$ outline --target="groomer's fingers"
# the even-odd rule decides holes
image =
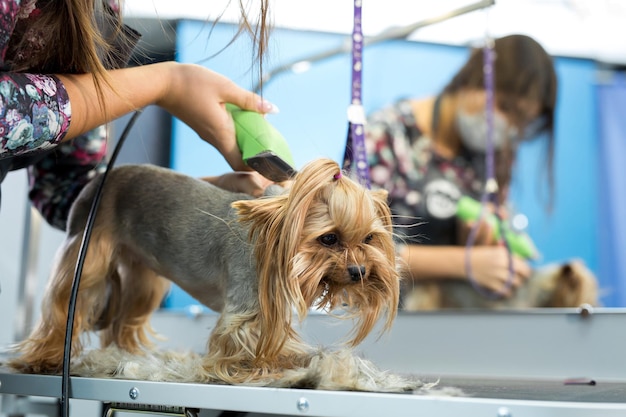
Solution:
[[[248,194],[258,198],[263,195],[264,191],[272,182],[256,172],[247,172],[234,172],[226,173],[220,176],[214,177],[203,177],[201,179],[228,191]]]
[[[226,88],[223,95],[225,102],[233,104],[243,109],[263,113],[277,113],[279,108],[269,101],[254,93],[238,86],[233,81],[232,84]]]
[[[268,113],[277,113],[278,109],[274,104],[264,99],[260,96],[252,92],[242,88],[232,81],[226,78],[222,87],[221,96],[224,102],[233,104],[243,109],[258,112],[263,114]],[[224,139],[233,136],[234,132],[231,134],[228,130],[232,127],[232,123],[229,119],[226,128],[217,134],[219,143],[227,145],[221,145],[220,151],[233,169],[242,171],[251,169],[248,166],[242,163],[240,150],[235,144]]]
[[[244,172],[234,178],[234,183],[232,186],[235,190],[241,192],[251,195],[255,197],[259,197],[263,195],[266,188],[273,183],[272,181],[267,179],[257,172]]]
[[[532,269],[529,263],[524,259],[518,256],[513,254],[513,269],[520,278],[522,282],[526,280],[530,277],[532,273]]]
[[[495,236],[494,226],[490,223],[486,221],[481,221],[476,237],[476,243],[474,244],[481,245],[494,245],[498,243],[498,241]],[[472,224],[471,227],[475,227]]]
[[[489,222],[481,221],[475,234],[475,238],[472,244],[475,245],[494,245],[498,243],[498,241],[495,237],[493,226]],[[459,228],[459,243],[465,245],[472,231],[477,225],[476,221],[465,221],[459,220],[460,223]]]
[[[509,265],[509,256],[505,247],[499,246],[478,246],[472,248],[472,274],[477,283],[489,290],[508,297],[531,275],[531,269],[528,263],[523,259],[516,255],[512,255],[512,266]]]
[[[510,297],[519,287],[523,285],[530,275],[531,269],[527,262],[523,259],[513,254],[513,265],[511,269],[507,266],[502,277],[504,278],[503,285],[498,289],[496,291],[506,297]]]
[[[497,213],[501,219],[506,220],[510,217],[510,214],[508,208],[505,206],[499,206],[493,211]]]

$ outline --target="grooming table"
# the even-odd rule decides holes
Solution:
[[[133,407],[140,409],[183,414],[181,409],[218,410],[244,413],[300,416],[358,416],[362,417],[399,416],[465,417],[580,416],[600,416],[605,417],[626,415],[626,383],[601,382],[594,386],[580,385],[565,386],[559,381],[442,378],[440,386],[454,386],[462,389],[471,397],[434,397],[410,395],[265,388],[195,384],[168,383],[72,377],[71,382],[71,398],[114,404],[125,409]],[[5,369],[0,369],[1,393],[23,396],[58,397],[61,389],[61,377],[54,376],[13,374]]]
[[[121,380],[71,377],[71,398],[103,403],[113,403],[114,407],[177,412],[203,410],[199,415],[230,415],[351,416],[505,417],[540,416],[560,417],[601,416],[626,416],[626,361],[623,356],[626,351],[626,314],[612,309],[584,316],[573,310],[559,310],[518,313],[436,313],[400,315],[390,334],[367,338],[359,352],[384,369],[416,375],[426,382],[439,381],[439,387],[455,387],[465,391],[466,397],[445,397],[393,394],[266,388]],[[187,348],[202,349],[215,318],[212,314],[192,318],[176,313],[163,313],[154,318],[153,326],[176,343],[184,343]],[[9,405],[23,397],[60,397],[61,378],[57,376],[15,374],[5,368],[0,368],[0,393]],[[349,331],[349,324],[324,316],[309,316],[301,330],[310,343],[328,345]],[[594,380],[595,385],[565,385],[565,379]],[[19,405],[10,410],[12,414],[19,414]]]

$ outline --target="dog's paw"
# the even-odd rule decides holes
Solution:
[[[14,371],[19,373],[28,374],[41,374],[54,375],[62,373],[62,365],[56,362],[48,361],[44,359],[33,361],[26,361],[19,357],[10,359],[4,364]]]

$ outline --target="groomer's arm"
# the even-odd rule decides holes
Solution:
[[[466,247],[457,246],[404,245],[399,252],[401,267],[405,267],[409,278],[415,281],[430,279],[468,279],[465,266],[466,260]],[[505,246],[473,246],[470,253],[472,273],[478,284],[492,291],[502,292],[509,277],[509,259]],[[514,254],[513,259],[513,268],[514,274],[513,287],[516,288],[530,276],[531,269],[527,262]]]
[[[166,62],[109,71],[109,85],[102,83],[104,109],[100,104],[95,83],[91,74],[68,75],[57,75],[64,85],[68,94],[72,109],[70,126],[64,140],[71,139],[96,127],[137,109],[153,104],[161,107],[188,125],[204,140],[216,147],[235,170],[247,170],[236,144],[232,120],[224,107],[224,103],[231,103],[248,110],[263,112],[271,111],[272,105],[264,101],[257,95],[238,86],[228,78],[199,65]]]

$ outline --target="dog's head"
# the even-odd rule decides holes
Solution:
[[[294,307],[302,321],[310,307],[330,310],[343,309],[349,317],[358,319],[358,325],[351,336],[351,344],[356,345],[366,337],[380,317],[386,314],[385,330],[390,327],[396,315],[399,293],[399,277],[396,269],[390,209],[387,204],[385,191],[369,191],[342,174],[340,167],[332,160],[318,159],[305,166],[296,176],[288,193],[277,196],[237,202],[233,204],[243,222],[251,225],[250,237],[255,243],[259,289],[261,332],[257,356],[268,356],[285,342],[291,327],[291,313]]]
[[[549,303],[549,307],[577,307],[583,304],[588,304],[592,306],[598,306],[598,285],[597,280],[593,273],[588,269],[582,261],[578,260],[573,260],[560,266],[554,276],[555,284],[555,288]]]
[[[593,306],[599,306],[599,294],[598,281],[594,274],[587,268],[582,260],[574,259],[565,262],[557,262],[543,266],[535,270],[533,274],[526,284],[529,291],[528,297],[532,307],[555,307],[559,308],[576,307],[586,304]]]

